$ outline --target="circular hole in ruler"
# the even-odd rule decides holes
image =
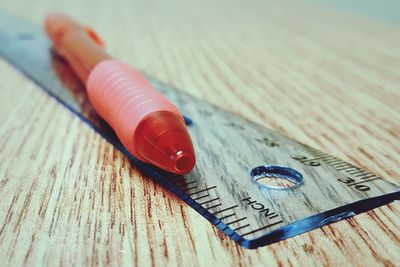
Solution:
[[[264,166],[259,166],[252,169],[250,173],[252,179],[258,184],[264,187],[271,189],[276,189],[280,190],[291,189],[295,187],[300,186],[304,181],[303,175],[299,172],[291,168],[282,166],[270,165],[266,165]]]

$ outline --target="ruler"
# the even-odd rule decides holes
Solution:
[[[169,174],[137,160],[121,145],[111,128],[98,117],[88,101],[84,87],[77,79],[64,61],[51,52],[50,43],[42,29],[8,14],[0,13],[0,54],[9,62],[99,133],[127,156],[136,167],[175,194],[225,234],[242,246],[248,248],[254,248],[276,242],[355,215],[391,202],[400,198],[400,187],[382,179],[374,174],[296,141],[171,87],[151,77],[147,77],[154,86],[178,106],[181,112],[193,121],[187,120],[196,151],[197,159],[196,167],[190,174],[183,176]]]

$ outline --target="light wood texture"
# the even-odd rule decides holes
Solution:
[[[141,3],[130,1],[91,1],[79,2],[49,0],[34,4],[27,1],[1,2],[0,8],[40,24],[47,11],[61,10],[96,28],[106,41],[111,54],[176,87],[324,151],[364,167],[389,180],[399,183],[400,141],[400,30],[396,27],[367,18],[299,1],[196,1],[148,1]],[[86,125],[2,60],[0,64],[0,260],[2,265],[134,265],[183,266],[250,265],[397,265],[400,259],[400,207],[398,202],[355,217],[257,250],[245,250],[223,235],[198,214],[170,193],[136,171],[123,156]]]

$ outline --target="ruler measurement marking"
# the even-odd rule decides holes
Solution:
[[[359,168],[357,168],[353,170],[346,172],[352,175],[362,172],[363,171]]]
[[[240,226],[234,229],[231,230],[236,231],[237,231],[241,229],[247,228],[247,227],[251,225],[249,224],[245,224],[247,225]]]
[[[338,166],[338,167],[343,164],[348,164],[348,163],[341,160],[342,159],[334,158],[334,161],[330,164],[333,166]]]
[[[231,222],[225,224],[228,226],[235,223],[242,221],[247,219],[247,217],[242,217],[242,218],[235,220]]]
[[[359,174],[355,175],[355,177],[360,177],[368,175],[370,175],[370,173],[368,171],[364,170],[362,170],[364,171]]]
[[[376,177],[368,180],[364,180],[352,183],[347,184],[348,186],[352,186],[354,185],[367,183],[378,179],[382,179],[380,177]]]
[[[210,210],[214,208],[218,207],[222,205],[223,204],[219,203],[215,205],[207,208],[205,209]]]
[[[198,185],[196,185],[191,187],[185,188],[183,187],[179,188],[183,191],[189,191],[193,189],[197,188]]]
[[[229,207],[218,211],[212,214],[215,215],[219,213],[221,213],[228,210],[233,209],[238,207],[238,205],[234,205],[234,206]]]
[[[331,158],[323,161],[325,161],[325,162],[331,165],[332,165],[332,163],[336,162],[340,159],[335,158]]]
[[[332,158],[332,156],[325,154],[321,153],[315,154],[317,153],[312,154],[318,157],[321,157],[321,159],[326,160]]]
[[[331,156],[327,156],[322,160],[326,162],[331,162],[332,161],[333,162],[337,160],[335,157]]]
[[[337,171],[350,175],[350,177],[345,178],[348,180],[337,179],[341,182],[347,186],[352,188],[358,191],[365,192],[371,190],[370,186],[363,184],[379,179],[383,179],[373,174],[360,168],[340,159],[325,153],[321,152],[310,147],[306,146],[305,151],[310,153],[314,158],[310,159],[305,158],[305,160],[310,161],[322,161],[331,166]],[[355,177],[359,181],[354,180]]]
[[[232,213],[232,214],[227,215],[220,218],[218,219],[223,220],[225,219],[236,215],[236,213]]]
[[[203,198],[211,196],[208,194],[200,196],[199,197],[193,198],[192,199],[196,201]]]
[[[339,165],[343,163],[342,160],[336,158],[333,160],[325,161],[330,163],[328,164],[334,167],[337,165]]]
[[[334,166],[337,171],[338,168],[349,167],[355,167],[353,166],[352,166],[345,162],[339,162],[341,163],[333,164],[331,165]]]
[[[321,156],[315,155],[318,157],[314,157],[310,159],[307,160],[311,161],[322,160],[327,156]]]
[[[218,197],[215,198],[201,203],[198,204],[203,205],[209,203],[213,201],[221,199]]]
[[[363,180],[368,179],[377,175],[373,174],[369,174],[364,176],[363,176],[359,179]]]
[[[209,187],[201,190],[199,191],[198,191],[188,194],[188,196],[190,196],[200,193],[213,189],[214,189],[218,186],[211,186],[213,187]]]
[[[272,223],[267,225],[252,231],[242,234],[240,235],[243,237],[247,235],[249,235],[257,232],[271,227],[281,223],[284,221],[282,220],[279,221],[274,223]]]
[[[325,161],[333,158],[331,157],[333,156],[328,155],[324,155],[326,156],[321,157],[321,160]]]
[[[311,154],[317,156],[317,157],[326,158],[331,157],[331,156],[322,152],[316,152],[312,150],[313,151],[310,151]]]
[[[364,170],[359,169],[361,168],[356,167],[347,171],[346,172],[352,175],[357,174],[363,171]]]
[[[339,171],[344,171],[348,172],[355,168],[355,167],[351,165],[348,165],[346,166],[341,167],[335,170]]]

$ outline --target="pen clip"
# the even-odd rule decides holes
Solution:
[[[87,26],[82,26],[82,27],[84,30],[92,40],[102,48],[105,48],[105,43],[101,37],[91,28]]]

